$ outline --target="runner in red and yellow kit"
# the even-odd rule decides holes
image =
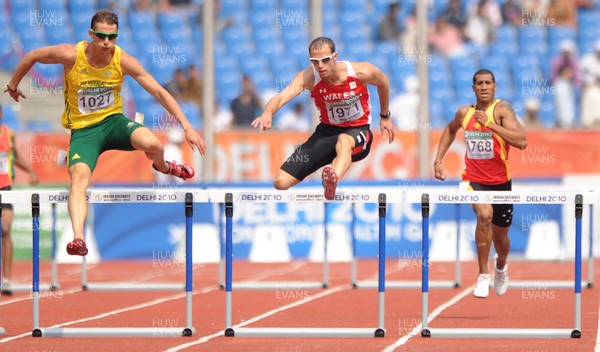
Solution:
[[[122,105],[120,91],[124,76],[128,74],[161,103],[166,110],[180,123],[185,133],[185,137],[192,150],[199,150],[203,156],[207,148],[204,141],[192,127],[174,98],[148,73],[138,61],[115,44],[118,36],[118,16],[110,11],[102,10],[92,16],[89,32],[90,41],[82,41],[76,45],[64,44],[40,48],[27,53],[18,65],[5,90],[16,101],[25,95],[17,88],[22,79],[35,63],[52,64],[62,64],[64,68],[64,88],[65,110],[62,117],[63,126],[71,130],[71,137],[68,159],[71,184],[68,205],[75,239],[67,245],[67,252],[72,255],[87,255],[87,248],[83,238],[84,223],[87,213],[86,192],[99,155],[106,150],[141,150],[153,162],[152,166],[159,171],[185,179],[194,177],[194,170],[188,165],[164,160],[164,152],[162,143],[149,129],[125,117],[122,113]]]
[[[14,167],[16,166],[29,174],[31,185],[36,185],[38,181],[37,175],[15,147],[14,138],[14,132],[2,123],[3,113],[2,107],[0,104],[0,190],[4,191],[11,190],[15,176]],[[13,254],[13,248],[11,232],[14,214],[12,203],[2,203],[2,263],[2,276],[1,295],[12,295],[11,285]]]
[[[463,180],[468,182],[470,190],[511,191],[511,178],[508,160],[510,145],[523,150],[528,145],[524,129],[515,116],[514,110],[508,102],[494,98],[497,87],[493,73],[485,68],[474,73],[472,86],[476,97],[476,104],[459,108],[453,120],[446,126],[440,140],[434,164],[435,177],[443,181],[446,177],[443,165],[443,158],[453,142],[459,129],[464,129],[466,153]],[[473,204],[472,206],[477,216],[477,221],[475,237],[477,246],[479,273],[477,284],[473,293],[475,297],[485,298],[489,295],[490,277],[488,265],[489,253],[493,241],[497,256],[495,267],[494,285],[497,295],[504,295],[508,286],[507,258],[510,250],[509,228],[512,222],[513,204]]]

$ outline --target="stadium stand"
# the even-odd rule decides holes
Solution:
[[[433,127],[440,128],[452,117],[456,107],[472,101],[471,80],[474,70],[483,66],[494,71],[499,84],[498,97],[510,100],[518,114],[522,113],[524,99],[531,94],[548,92],[549,60],[565,38],[577,43],[579,55],[588,54],[600,37],[600,4],[592,8],[578,9],[578,28],[503,25],[497,28],[494,42],[487,47],[468,46],[470,54],[454,60],[432,54],[429,61],[430,105]],[[216,88],[217,98],[223,106],[229,106],[230,101],[239,94],[239,82],[243,74],[250,75],[260,92],[279,91],[290,81],[298,70],[308,66],[306,47],[309,41],[310,0],[220,0],[218,19],[231,21],[232,25],[220,29],[215,40]],[[0,70],[11,72],[23,53],[41,46],[86,39],[91,15],[104,3],[97,0],[3,0],[0,9],[0,21],[7,24],[0,34]],[[169,82],[176,68],[193,64],[202,68],[202,47],[203,41],[199,10],[178,10],[168,13],[139,12],[132,8],[121,16],[119,44],[136,56],[161,84]],[[374,30],[392,0],[324,0],[324,34],[333,37],[338,45],[341,59],[374,62],[390,77],[393,95],[403,93],[403,78],[416,74],[416,62],[410,62],[400,45],[393,43],[379,43],[374,40]],[[138,110],[147,114],[159,113],[152,98],[129,78],[127,82]],[[546,126],[554,126],[552,97],[542,94],[542,108],[540,112]],[[40,77],[59,78],[62,73],[56,66],[35,67],[34,74]],[[433,19],[447,8],[449,0],[434,0],[429,12],[429,20]],[[200,109],[187,106],[186,111],[197,128],[201,126]],[[415,0],[401,1],[401,19],[414,10]],[[463,1],[465,7],[475,4],[475,0]],[[14,33],[19,42],[13,42]]]

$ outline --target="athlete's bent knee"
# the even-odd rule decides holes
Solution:
[[[275,189],[278,190],[286,190],[290,188],[290,185],[286,183],[284,179],[280,177],[276,177],[273,183]]]

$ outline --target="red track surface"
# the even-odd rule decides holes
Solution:
[[[386,290],[385,338],[316,339],[224,337],[225,317],[225,293],[218,288],[217,264],[195,265],[194,279],[193,322],[196,332],[194,337],[162,338],[32,338],[32,303],[29,293],[19,292],[0,301],[0,325],[6,329],[6,335],[0,338],[0,351],[54,352],[65,351],[308,351],[381,351],[397,343],[396,351],[593,351],[596,344],[599,304],[598,288],[582,289],[582,339],[429,339],[420,337],[421,309],[421,289],[390,289]],[[322,290],[295,289],[292,283],[273,290],[233,290],[232,325],[245,324],[249,327],[346,327],[375,328],[377,324],[377,293],[375,289],[352,289],[350,283],[350,267],[348,263],[330,264],[330,288]],[[40,322],[42,328],[62,324],[66,327],[160,327],[185,325],[185,302],[183,293],[171,291],[159,292],[105,292],[81,291],[80,267],[76,265],[60,265],[59,270],[60,290],[41,293]],[[429,323],[430,327],[515,328],[556,328],[571,329],[574,325],[573,290],[538,287],[511,288],[504,297],[497,297],[492,291],[488,299],[474,299],[470,293],[475,280],[475,263],[463,263],[462,287],[455,289],[429,289],[429,313],[462,294],[462,298],[451,304]],[[109,262],[89,267],[89,282],[143,281],[148,282],[184,282],[183,266],[158,267],[150,262]],[[320,281],[322,265],[318,263],[252,264],[237,261],[234,266],[234,281]],[[574,263],[551,263],[511,262],[510,277],[514,280],[573,280]],[[390,261],[387,266],[388,280],[417,280],[421,277],[419,265],[403,265]],[[430,269],[430,280],[453,280],[453,263],[433,263]],[[364,261],[359,264],[359,279],[375,280],[377,276],[376,261]],[[30,264],[16,262],[13,281],[24,282],[30,279]],[[43,263],[40,282],[50,282],[49,263]],[[587,272],[584,264],[584,280]]]

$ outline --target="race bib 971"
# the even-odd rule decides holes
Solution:
[[[330,102],[326,102],[327,114],[330,122],[335,124],[339,124],[351,121],[357,120],[364,115],[363,107],[360,101],[360,96],[356,96],[340,101]]]

